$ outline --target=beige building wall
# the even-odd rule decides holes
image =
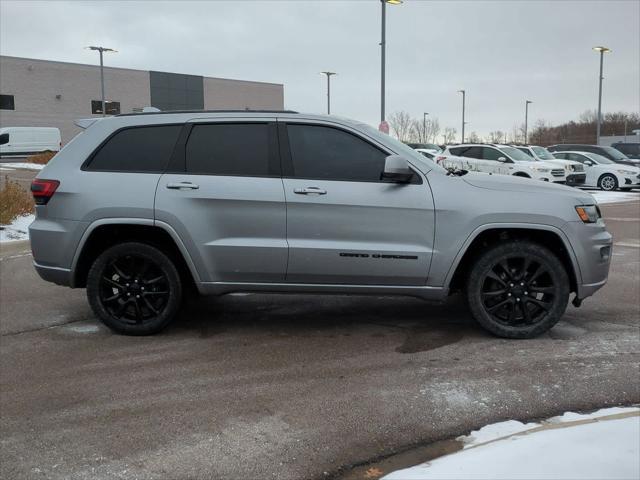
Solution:
[[[284,107],[284,88],[282,84],[267,83],[204,77],[204,109],[235,109],[242,110],[246,109],[263,110],[282,110]]]
[[[81,130],[73,124],[74,120],[79,118],[100,117],[91,113],[91,101],[101,99],[99,66],[0,56],[0,93],[14,95],[15,110],[0,110],[0,126],[39,126],[56,127],[60,129],[63,143],[67,142]],[[135,108],[150,105],[149,75],[147,71],[105,67],[105,99],[120,102],[121,113],[130,113]],[[105,54],[105,61],[109,61],[109,54]]]

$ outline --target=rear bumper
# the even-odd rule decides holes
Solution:
[[[64,286],[71,286],[71,279],[72,277],[70,269],[40,265],[34,261],[33,263],[36,270],[38,274],[43,280]]]

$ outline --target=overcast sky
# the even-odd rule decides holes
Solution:
[[[0,54],[94,64],[98,55],[82,48],[87,45],[103,45],[119,50],[106,58],[107,65],[281,83],[285,86],[285,107],[306,112],[324,112],[326,107],[325,78],[318,73],[324,69],[339,72],[332,80],[332,113],[359,119],[378,126],[380,106],[380,4],[379,0],[271,1],[213,1],[41,2],[0,0]],[[530,98],[530,125],[540,118],[556,123],[574,119],[583,111],[597,107],[598,56],[590,47],[604,44],[614,51],[605,57],[603,111],[640,111],[640,0],[619,1],[514,1],[435,1],[405,0],[403,5],[387,7],[387,114],[403,109],[419,119],[425,111],[438,118],[442,127],[452,126],[460,130],[461,95],[456,90],[467,90],[467,130],[483,135],[493,130],[509,130],[524,119],[524,101]]]

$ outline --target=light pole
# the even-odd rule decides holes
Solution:
[[[101,89],[102,115],[103,117],[106,116],[105,97],[104,79],[103,64],[103,52],[116,52],[116,50],[109,48],[98,46],[90,46],[86,49],[94,50],[99,52],[100,60],[100,67]]]
[[[524,139],[525,146],[528,142],[528,138],[527,134],[528,132],[528,105],[534,102],[527,100],[526,99],[525,106],[525,118]]]
[[[461,139],[461,143],[464,143],[465,125],[466,124],[465,119],[465,111],[466,93],[464,89],[458,91],[458,93],[462,93],[462,128]]]
[[[326,75],[327,79],[327,115],[330,115],[330,78],[332,75],[336,75],[336,72],[326,71],[324,71],[320,73]]]
[[[394,5],[401,4],[403,0],[381,0],[381,44],[380,42],[381,50],[381,122],[380,126],[382,129],[385,122],[385,66],[386,44],[386,4],[388,3]]]
[[[601,121],[602,121],[601,110],[602,91],[603,71],[603,59],[604,53],[608,53],[612,51],[608,48],[603,46],[595,46],[592,50],[600,52],[600,59],[599,82],[598,107],[597,120],[596,144],[599,145],[600,143]]]
[[[423,137],[424,143],[428,143],[426,141],[426,117],[430,114],[426,112],[424,112],[423,115]]]

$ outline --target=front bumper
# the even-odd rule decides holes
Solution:
[[[607,231],[603,220],[599,220],[596,224],[585,224],[581,221],[567,222],[567,229],[578,265],[577,280],[577,297],[583,299],[592,295],[607,282],[611,261],[613,240],[611,234]]]
[[[567,176],[566,183],[567,185],[572,186],[577,186],[582,185],[585,183],[586,179],[586,174],[584,173],[574,173],[576,174],[571,174]]]
[[[619,186],[627,188],[632,187],[640,187],[640,175],[636,176],[634,176],[622,175],[622,182],[619,182]]]

